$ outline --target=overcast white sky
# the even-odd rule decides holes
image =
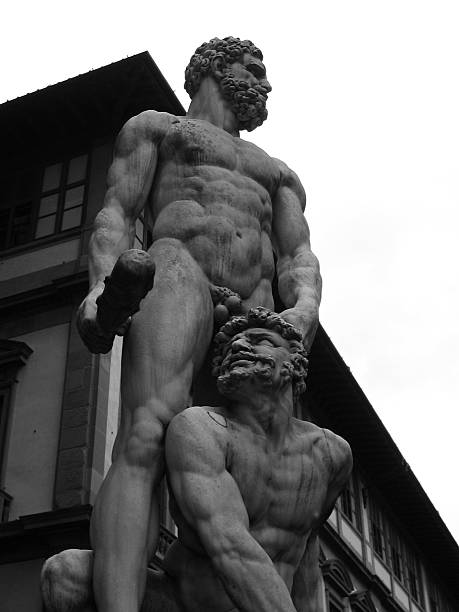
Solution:
[[[231,35],[252,39],[263,51],[273,91],[268,102],[270,115],[264,126],[247,136],[271,154],[286,161],[301,177],[308,196],[307,217],[310,224],[313,248],[321,262],[324,281],[322,323],[454,536],[459,540],[459,496],[457,492],[457,438],[459,383],[459,283],[458,279],[459,163],[459,4],[452,0],[319,1],[247,2],[156,2],[103,0],[68,3],[45,1],[9,3],[2,11],[0,103],[147,49],[186,108],[188,102],[183,87],[183,70],[191,54],[200,43],[213,37]]]

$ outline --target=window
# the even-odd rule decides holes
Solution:
[[[41,170],[37,169],[20,172],[13,176],[0,186],[2,201],[0,205],[0,251],[25,244],[33,240],[42,238],[80,226],[83,219],[83,212],[86,199],[88,168],[88,155],[84,154],[73,158],[50,165]]]
[[[388,533],[389,557],[389,563],[392,570],[393,574],[401,584],[403,584],[415,601],[423,605],[423,596],[422,579],[418,560],[406,544],[400,537],[392,525]]]
[[[6,210],[0,211],[0,242],[1,248],[6,248],[7,243],[11,248],[25,243],[30,240],[30,235],[32,216],[32,211],[33,203],[30,201],[25,203],[19,204]]]
[[[440,606],[440,594],[436,586],[431,583],[429,586],[429,600],[430,608],[431,612],[440,612],[441,607]]]
[[[439,612],[439,610],[437,602],[431,597],[429,600],[431,612]]]
[[[133,248],[148,250],[151,245],[153,240],[149,222],[145,215],[145,213],[141,213],[136,220],[135,225],[135,235]]]
[[[374,551],[379,558],[387,564],[393,575],[409,594],[412,600],[424,607],[424,599],[422,581],[422,576],[418,559],[406,541],[402,538],[397,530],[386,518],[371,499],[370,506],[370,521],[371,539]]]
[[[387,550],[385,526],[384,520],[379,508],[378,509],[373,501],[370,505],[370,521],[371,539],[374,551],[383,561],[387,561]]]
[[[340,612],[348,609],[345,603],[350,594],[354,592],[355,588],[345,565],[340,559],[333,558],[324,560],[321,564],[321,569],[324,581],[327,606],[328,612]]]
[[[162,562],[169,548],[176,539],[178,531],[177,527],[170,514],[169,509],[169,495],[166,478],[163,478],[160,487],[160,502],[159,507],[160,529],[158,545],[155,556],[151,561],[152,567],[158,569],[162,569]]]
[[[448,602],[444,594],[438,586],[431,583],[429,585],[429,598],[430,612],[453,612],[453,610],[458,609],[450,605],[450,602]]]
[[[406,566],[406,585],[412,598],[421,605],[423,605],[423,593],[421,573],[417,557],[409,550],[405,548]]]
[[[45,168],[42,179],[41,192],[35,229],[34,238],[41,238],[56,233],[77,227],[81,224],[85,197],[88,157],[87,155],[82,155],[65,162],[60,162]]]
[[[32,239],[32,229],[34,205],[34,199],[40,178],[38,170],[26,170],[10,175],[3,180],[0,185],[0,249],[11,248],[26,243]]]
[[[178,533],[177,532],[177,528],[169,510],[169,493],[166,478],[163,478],[160,487],[160,511],[159,509],[160,517],[160,524],[174,534]]]
[[[394,575],[399,581],[403,583],[404,581],[403,549],[402,544],[398,535],[393,528],[392,530],[391,528],[389,537],[390,561],[390,565],[393,571]]]
[[[332,596],[329,596],[328,603],[328,612],[344,612],[346,608],[345,607],[344,603],[339,601],[338,599]]]
[[[353,475],[348,482],[340,497],[339,507],[342,513],[354,526],[357,530],[361,531],[362,527],[361,516],[361,510],[358,485],[356,479]]]

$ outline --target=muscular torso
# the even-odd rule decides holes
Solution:
[[[228,287],[237,292],[246,300],[261,286],[269,289],[274,274],[273,251],[271,240],[272,198],[279,182],[280,171],[277,163],[255,145],[233,136],[205,121],[182,118],[171,118],[169,126],[159,146],[156,174],[148,202],[153,221],[153,240],[177,238],[191,253],[212,283]]]
[[[221,409],[202,409],[213,422],[212,427],[225,454],[227,468],[237,484],[249,517],[249,531],[269,556],[289,589],[291,590],[293,578],[306,546],[310,534],[327,511],[327,496],[332,469],[323,430],[309,423],[292,419],[290,432],[280,452],[270,449],[265,437],[234,421]],[[198,536],[184,519],[173,497],[170,508],[179,527],[179,541],[171,557],[169,567],[180,581],[189,598],[193,593],[193,585],[200,585],[193,597],[198,599],[203,591],[203,583],[208,584],[207,591],[212,591],[216,599],[222,602],[221,611],[226,610],[226,594],[205,553]]]

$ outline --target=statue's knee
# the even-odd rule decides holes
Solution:
[[[41,574],[41,587],[43,600],[46,612],[67,612],[85,609],[92,600],[92,591],[91,587],[92,575],[92,552],[81,550],[66,550],[48,559],[43,566]]]
[[[126,458],[129,464],[150,469],[156,462],[162,458],[164,449],[165,428],[161,422],[157,419],[144,419],[134,423],[129,434],[126,447]]]

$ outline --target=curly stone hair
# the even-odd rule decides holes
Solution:
[[[255,46],[250,40],[241,40],[238,38],[229,36],[222,39],[214,38],[209,41],[202,44],[197,48],[190,61],[185,71],[185,82],[184,86],[191,99],[199,89],[202,78],[206,76],[211,70],[211,63],[214,58],[218,57],[222,60],[224,68],[236,62],[246,53],[248,53],[257,58],[263,61],[263,55],[260,49]]]
[[[291,368],[290,372],[294,399],[298,398],[305,390],[308,365],[307,355],[303,345],[301,333],[292,325],[286,321],[278,314],[263,307],[258,307],[249,310],[246,315],[234,316],[222,326],[214,338],[214,355],[212,363],[212,374],[218,378],[220,371],[220,367],[226,353],[226,347],[234,336],[251,328],[265,328],[274,331],[289,342]]]

